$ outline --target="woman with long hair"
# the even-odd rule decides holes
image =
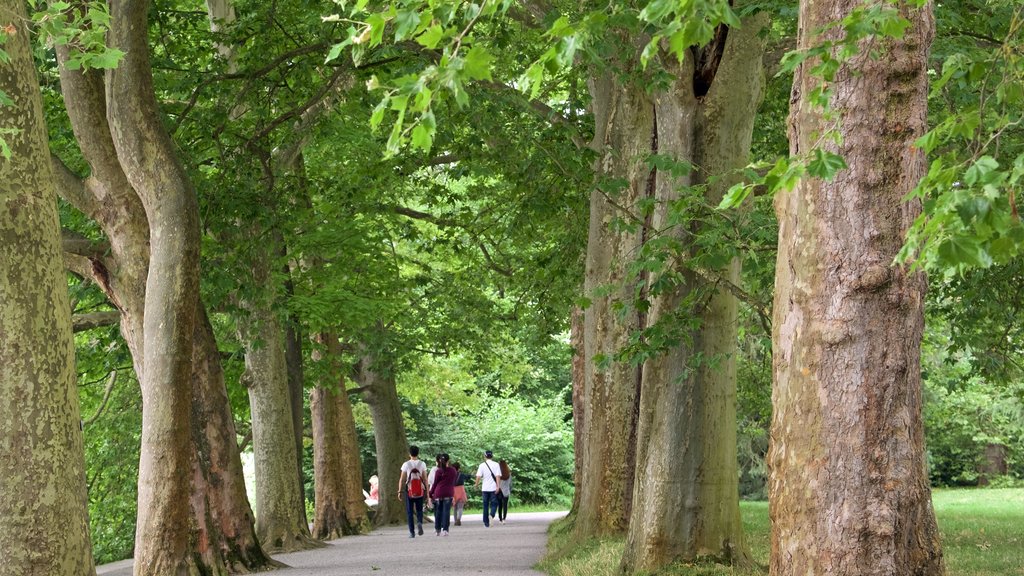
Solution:
[[[500,458],[499,463],[501,473],[498,494],[498,513],[499,523],[503,524],[507,518],[508,510],[508,504],[510,496],[512,482],[511,481],[511,472],[506,460]]]
[[[454,495],[454,485],[459,473],[455,468],[448,465],[450,457],[445,453],[441,453],[437,459],[438,467],[430,487],[430,496],[435,504],[434,516],[435,524],[435,534],[439,536],[448,536],[451,508]]]

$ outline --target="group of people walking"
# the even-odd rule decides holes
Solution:
[[[453,514],[455,526],[460,526],[467,497],[465,483],[472,477],[462,472],[459,462],[451,463],[449,454],[443,453],[436,455],[436,464],[428,473],[426,463],[419,459],[419,448],[414,445],[409,447],[409,459],[402,465],[398,488],[398,498],[405,500],[410,539],[423,534],[423,505],[434,509],[434,527],[436,536],[448,536]],[[479,466],[476,473],[474,487],[480,487],[483,501],[483,523],[487,528],[496,515],[500,524],[506,520],[511,489],[511,471],[505,459],[494,463],[492,450],[485,450],[483,462]]]

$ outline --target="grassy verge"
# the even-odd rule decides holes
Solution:
[[[947,576],[1024,576],[1024,489],[998,489],[978,490],[934,490],[933,501],[939,524],[947,566]],[[549,552],[538,568],[553,576],[618,576],[618,567],[624,543],[621,538],[594,540],[580,543],[572,541],[568,523],[560,520],[551,526],[549,542]],[[767,502],[743,502],[741,508],[747,542],[755,561],[762,566],[767,566],[770,551],[768,509]],[[744,571],[725,566],[710,564],[677,564],[658,572],[658,576],[741,576],[766,574],[766,569]]]

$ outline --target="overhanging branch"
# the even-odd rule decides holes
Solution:
[[[73,315],[72,322],[73,332],[76,333],[85,331],[100,327],[115,325],[120,321],[121,314],[117,311],[100,311],[90,313]]]

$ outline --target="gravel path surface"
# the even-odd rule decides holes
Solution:
[[[404,526],[385,527],[364,536],[346,537],[329,542],[326,548],[274,556],[290,567],[269,573],[277,576],[329,576],[340,575],[407,576],[468,576],[487,575],[516,576],[542,574],[531,567],[539,561],[545,550],[548,524],[566,513],[510,513],[506,523],[500,524],[493,520],[490,528],[485,528],[478,513],[464,518],[462,526],[452,526],[450,537],[434,536],[432,524],[424,524],[425,535],[410,539]],[[131,576],[131,560],[98,567],[97,574],[105,576]]]

